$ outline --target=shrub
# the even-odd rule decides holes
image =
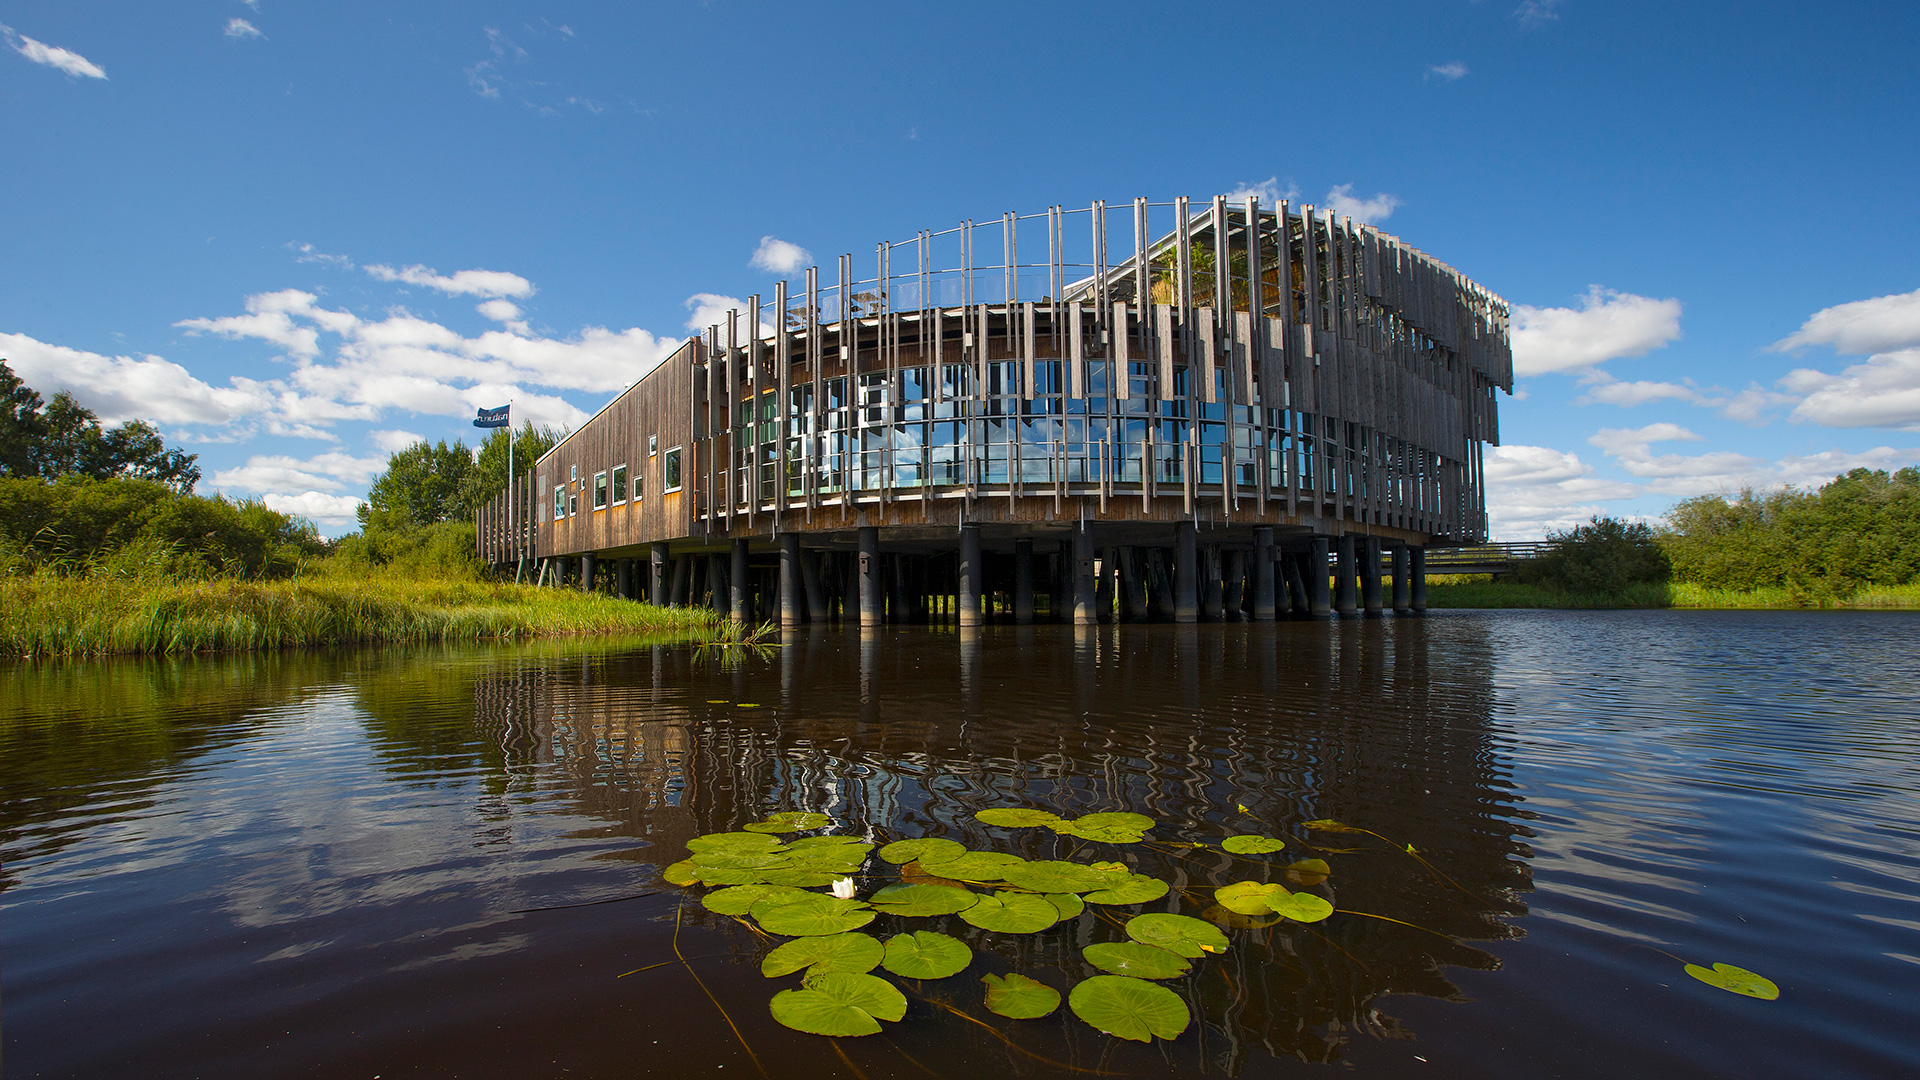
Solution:
[[[27,478],[0,478],[0,565],[14,573],[41,570],[84,575],[101,574],[136,578],[229,576],[260,578],[289,577],[304,559],[325,550],[313,526],[305,520],[271,510],[262,503],[182,494],[160,482],[124,478],[103,480],[70,475],[53,482]]]
[[[1520,580],[1569,593],[1620,593],[1635,585],[1666,583],[1673,569],[1651,526],[1595,516],[1588,523],[1566,531],[1548,534],[1550,549],[1521,568]]]

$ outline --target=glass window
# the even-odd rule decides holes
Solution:
[[[578,513],[578,494],[570,492],[567,497],[567,509],[569,517]]]
[[[593,506],[595,510],[603,509],[608,505],[609,499],[608,476],[604,471],[593,475]]]
[[[635,473],[633,477],[632,498],[636,503],[644,497],[644,470]]]
[[[555,521],[565,517],[566,501],[566,485],[559,485],[554,488],[554,505],[553,510]]]
[[[628,497],[627,481],[628,469],[624,464],[613,469],[611,473],[611,498],[615,504],[626,502]]]
[[[681,448],[677,447],[667,450],[664,462],[664,490],[668,492],[679,491],[682,485],[681,468]]]
[[[648,441],[648,453],[649,457],[656,455],[658,450],[658,439],[657,435],[650,435]]]

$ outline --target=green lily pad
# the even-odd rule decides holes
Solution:
[[[1157,824],[1156,820],[1144,815],[1128,812],[1099,812],[1074,819],[1082,826],[1096,828],[1118,828],[1141,832],[1154,828]]]
[[[827,815],[815,812],[788,811],[771,814],[766,820],[743,825],[741,829],[755,833],[780,833],[806,831],[825,827],[831,823],[831,818]]]
[[[1323,898],[1310,893],[1299,892],[1278,896],[1268,896],[1266,901],[1270,909],[1275,913],[1297,922],[1309,923],[1323,921],[1334,912],[1333,905]]]
[[[785,864],[789,858],[788,853],[777,851],[767,851],[731,848],[717,848],[694,853],[689,861],[703,868],[738,869],[757,869],[773,867]]]
[[[1263,883],[1251,881],[1242,881],[1215,889],[1214,895],[1217,902],[1230,911],[1243,915],[1254,916],[1269,914],[1271,910],[1268,905],[1269,898],[1286,896],[1289,892],[1285,887],[1276,883]]]
[[[987,825],[1010,828],[1021,828],[1043,826],[1059,819],[1058,815],[1048,811],[1024,808],[994,808],[981,811],[975,815],[976,819]]]
[[[1135,916],[1126,925],[1128,936],[1139,942],[1160,947],[1188,958],[1197,958],[1207,953],[1224,951],[1229,943],[1223,933],[1212,923],[1187,916],[1164,913],[1153,913]]]
[[[1072,821],[1061,821],[1048,823],[1048,827],[1058,834],[1099,842],[1114,843],[1136,843],[1144,839],[1144,831],[1116,825],[1087,824],[1085,818]]]
[[[964,942],[948,935],[927,931],[898,934],[885,943],[884,967],[890,972],[901,977],[919,979],[939,979],[957,974],[971,963],[972,951]]]
[[[1011,885],[1041,893],[1078,893],[1111,887],[1114,883],[1110,873],[1082,864],[1064,861],[1036,861],[1008,867],[1004,870],[1004,879]]]
[[[897,884],[884,887],[873,894],[870,900],[877,910],[889,914],[908,917],[928,917],[956,913],[973,906],[980,898],[978,894],[966,889],[949,886],[922,884]]]
[[[1123,882],[1108,888],[1086,893],[1083,897],[1087,903],[1106,905],[1123,905],[1143,903],[1165,896],[1169,890],[1168,882],[1154,877],[1140,874],[1130,874]]]
[[[810,969],[810,974],[838,973],[867,973],[882,962],[885,949],[877,939],[864,933],[848,932],[824,936],[802,937],[785,943],[772,950],[762,962],[762,974],[768,977],[780,977],[803,969]]]
[[[985,1004],[988,1010],[998,1015],[1014,1019],[1029,1019],[1047,1016],[1057,1009],[1061,999],[1059,992],[1051,987],[1018,973],[1010,973],[1004,976],[988,975],[981,978],[985,988]]]
[[[793,869],[850,874],[860,869],[865,864],[865,854],[851,849],[818,849],[810,852],[794,852],[780,857],[784,860],[780,866]]]
[[[1185,1002],[1167,988],[1137,978],[1100,974],[1075,985],[1069,996],[1069,1006],[1076,1015],[1101,1032],[1135,1041],[1150,1042],[1153,1036],[1170,1040],[1185,1031],[1191,1017]]]
[[[1716,962],[1710,968],[1688,963],[1684,968],[1687,974],[1709,985],[1737,994],[1763,1000],[1777,1000],[1780,994],[1778,986],[1770,980],[1751,971],[1732,965]]]
[[[1332,819],[1316,819],[1301,823],[1303,829],[1340,833],[1355,833],[1364,831]]]
[[[787,845],[791,851],[800,851],[806,849],[826,847],[860,847],[863,853],[872,850],[874,845],[857,836],[829,835],[795,839]]]
[[[703,897],[700,903],[709,910],[719,914],[739,916],[748,914],[754,904],[770,897],[781,896],[798,897],[812,895],[792,887],[768,884],[750,884],[720,889]]]
[[[1059,921],[1064,921],[1078,917],[1084,911],[1085,905],[1080,895],[1072,893],[1051,893],[1044,894],[1044,898],[1056,908],[1060,914]]]
[[[1317,886],[1323,882],[1331,875],[1331,867],[1325,860],[1317,858],[1304,858],[1289,864],[1286,868],[1286,875],[1290,882],[1305,887]]]
[[[1191,966],[1188,959],[1162,948],[1133,941],[1094,944],[1083,949],[1083,955],[1088,962],[1109,973],[1153,980],[1175,978],[1188,972]]]
[[[705,867],[693,864],[701,882],[711,886],[735,886],[764,883],[769,880],[765,875],[782,871],[709,867]]]
[[[773,1017],[785,1026],[813,1034],[847,1037],[875,1034],[881,1030],[879,1020],[897,1021],[904,1016],[906,1004],[903,994],[884,980],[868,974],[828,973],[809,977],[801,989],[780,991],[769,1004]]]
[[[1286,846],[1286,841],[1252,834],[1243,834],[1230,837],[1221,842],[1221,847],[1228,852],[1245,855],[1270,853],[1283,850]]]
[[[953,840],[941,838],[916,838],[892,842],[881,848],[879,854],[883,860],[898,865],[914,861],[926,854],[936,858],[945,857],[951,858],[967,852],[965,846]]]
[[[926,854],[919,859],[920,868],[932,876],[961,881],[990,882],[1004,880],[1004,875],[1013,868],[1024,864],[1025,860],[1010,854],[995,852],[968,851],[955,858],[930,862]]]
[[[662,870],[662,879],[673,885],[686,886],[696,884],[700,881],[699,868],[690,860],[682,860],[669,865]]]
[[[1283,921],[1281,917],[1264,911],[1258,917],[1234,912],[1216,903],[1202,912],[1203,918],[1226,929],[1259,929],[1275,925]]]
[[[791,937],[822,936],[858,929],[872,920],[875,914],[863,901],[845,900],[813,893],[798,896],[772,896],[755,903],[750,910],[753,918],[768,933]]]
[[[774,836],[751,832],[723,832],[703,835],[690,840],[687,845],[690,852],[698,852],[726,848],[761,850],[776,850],[786,846]]]
[[[961,919],[981,929],[1006,933],[1031,933],[1047,929],[1060,920],[1060,910],[1044,897],[1032,894],[1001,892],[982,898],[974,905],[959,913]]]
[[[845,875],[830,871],[825,871],[808,868],[777,868],[757,872],[755,881],[803,889],[824,887],[832,884],[836,879]],[[711,878],[705,878],[709,883],[713,883]]]

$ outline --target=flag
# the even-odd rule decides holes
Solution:
[[[474,427],[485,428],[511,427],[509,416],[510,405],[491,409],[479,409],[473,423]]]

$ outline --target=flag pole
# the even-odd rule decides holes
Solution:
[[[525,564],[525,548],[520,522],[515,513],[514,502],[516,479],[513,466],[514,432],[511,417],[512,398],[507,408],[508,462],[507,491],[508,513],[509,519],[512,523],[516,555],[516,584],[522,584]]]

